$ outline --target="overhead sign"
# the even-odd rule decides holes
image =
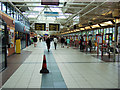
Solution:
[[[35,23],[35,30],[44,31],[46,30],[46,24],[44,23]]]
[[[59,15],[59,13],[57,12],[51,12],[45,11],[44,13],[46,17],[58,17]]]
[[[60,24],[49,24],[49,31],[60,31]]]
[[[41,5],[59,5],[59,0],[41,0]]]

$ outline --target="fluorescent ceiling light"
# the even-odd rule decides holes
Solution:
[[[80,31],[80,29],[76,29],[76,31]]]
[[[100,27],[97,23],[96,25],[93,25],[90,27],[95,28]]]
[[[86,26],[88,27],[85,27],[85,29],[91,29],[90,26]]]
[[[80,30],[84,30],[84,28],[80,28]]]
[[[112,25],[113,23],[110,21],[107,22],[101,23],[99,24],[102,26]]]

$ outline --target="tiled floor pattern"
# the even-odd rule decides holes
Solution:
[[[11,56],[7,57],[7,68],[2,72],[0,74],[2,77],[3,78],[0,77],[1,78],[0,81],[1,83],[1,80],[3,85],[10,77],[19,67],[26,59],[27,57],[28,59],[28,57],[31,53],[31,51],[21,51],[21,54],[15,54]],[[1,88],[1,84],[0,86]],[[17,59],[16,60],[16,58],[17,58]]]
[[[49,52],[48,53],[46,49],[45,52],[44,52],[46,56],[46,60],[48,65],[46,66],[48,66],[49,74],[44,74],[42,75],[42,79],[41,88],[67,88],[63,78],[59,69],[57,65],[55,60],[51,51]]]
[[[50,52],[52,51],[53,54],[60,71],[67,87],[70,88],[118,88],[118,63],[110,62],[111,63],[106,63],[102,61],[99,59],[95,58],[90,55],[86,55],[86,54],[81,52],[78,50],[70,48],[61,48],[60,44],[59,46],[58,44],[57,50],[54,50],[53,43],[52,43]],[[43,43],[38,43],[37,47],[30,46],[24,50],[32,51],[32,53],[20,67],[4,85],[3,87],[10,88],[40,88],[41,84],[42,76],[39,72],[42,67],[42,60],[44,52],[45,48],[46,49],[45,45],[44,41]],[[55,65],[54,62],[49,62],[50,65]],[[45,77],[52,77],[50,75]],[[48,66],[49,68],[49,65]]]
[[[33,45],[23,50],[33,51],[32,52],[32,53],[24,62],[17,70],[4,85],[3,88],[40,88],[41,84],[41,80],[42,74],[39,73],[42,66],[41,65],[44,52],[43,46],[45,45],[38,43],[38,46],[37,47],[33,47]],[[42,46],[42,50],[41,48]]]
[[[66,84],[68,88],[118,88],[118,63],[106,63],[102,61],[99,59],[95,58],[90,55],[80,52],[78,52],[79,50],[68,48],[70,49],[66,48],[64,49],[52,50],[53,54],[61,72],[64,78]]]

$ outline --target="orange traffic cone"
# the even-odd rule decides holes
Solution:
[[[45,55],[44,55],[42,68],[40,71],[40,73],[49,73],[49,70],[47,68],[46,59]]]

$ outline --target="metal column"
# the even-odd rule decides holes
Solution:
[[[115,56],[116,51],[116,47],[117,41],[116,43],[117,39],[116,37],[117,35],[116,36],[117,29],[116,18],[115,19],[115,26],[114,39],[114,45],[115,43],[114,50],[114,58],[113,59],[115,63],[116,59],[116,54]]]

